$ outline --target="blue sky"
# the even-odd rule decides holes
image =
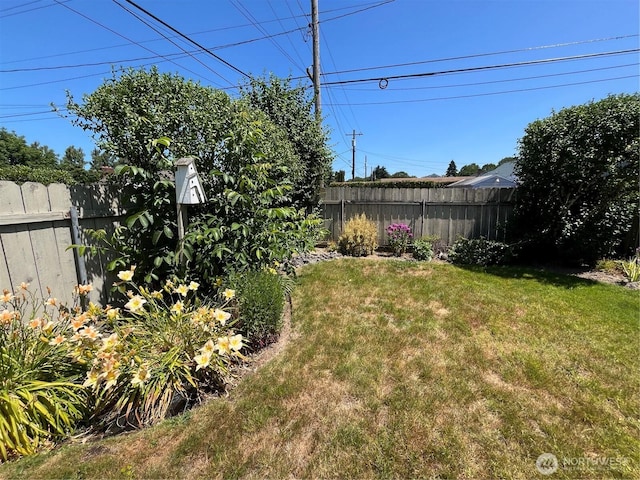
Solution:
[[[401,171],[417,176],[444,173],[451,159],[460,167],[474,162],[482,166],[513,155],[528,123],[562,109],[615,94],[638,92],[639,2],[635,0],[393,0],[319,0],[323,85],[321,95],[324,123],[331,132],[331,147],[336,155],[334,170],[345,170],[350,179],[352,166],[351,131],[357,131],[356,176],[368,174],[375,165],[385,166],[390,173]],[[95,144],[89,135],[50,110],[49,103],[64,107],[66,89],[77,98],[96,89],[111,73],[111,66],[157,66],[162,71],[175,72],[213,88],[224,88],[232,95],[244,76],[206,53],[183,54],[196,49],[123,0],[1,0],[0,5],[0,126],[55,150],[60,157],[69,145],[82,148],[88,157]],[[303,85],[310,85],[304,70],[312,64],[312,43],[308,28],[311,0],[136,0],[138,4],[246,74],[258,76],[268,73],[302,78]],[[121,7],[136,13],[173,43]]]

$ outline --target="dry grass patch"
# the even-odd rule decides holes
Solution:
[[[411,262],[345,259],[303,268],[293,299],[292,333],[288,343],[256,371],[242,380],[227,398],[216,398],[189,414],[145,431],[84,446],[66,447],[57,452],[0,468],[0,475],[15,478],[466,478],[540,478],[534,462],[542,452],[555,453],[562,465],[552,478],[640,478],[637,369],[638,307],[638,293],[579,279],[520,269],[462,269],[448,265],[422,265]],[[567,459],[583,459],[580,467],[562,464]]]

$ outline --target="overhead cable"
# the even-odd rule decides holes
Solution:
[[[187,55],[213,73],[224,80],[226,82],[231,85],[234,84],[228,80],[223,76],[204,63],[191,53],[186,50],[180,45],[149,23],[143,19],[138,15],[120,3],[116,0],[113,0],[117,5],[138,20],[168,41],[181,50]]]
[[[158,56],[157,52],[154,51],[129,38],[124,35],[97,21],[79,11],[72,8],[66,5],[60,0],[53,0],[58,4],[95,24],[126,40],[131,43],[136,45]],[[192,72],[184,67],[183,67],[172,60],[164,56],[160,55],[168,61],[174,64],[179,67],[191,72],[195,75],[198,75],[194,72]],[[2,88],[0,90],[6,90],[16,88],[23,88],[23,86],[14,87]],[[92,76],[91,74],[86,76]],[[83,78],[81,77],[75,77],[78,78]]]
[[[478,97],[498,95],[512,93],[516,93],[539,90],[588,84],[619,80],[631,78],[637,78],[637,75],[629,75],[603,79],[578,82],[547,86],[526,88],[496,92],[462,95],[456,96],[406,100],[388,101],[373,102],[351,103],[352,106],[365,106],[410,103],[417,103],[435,101]],[[336,103],[335,106],[343,106],[347,104]]]
[[[365,67],[331,72],[323,72],[320,76],[325,76],[385,69],[402,67],[459,60],[516,53],[552,48],[556,48],[608,41],[618,40],[636,37],[640,36],[638,33],[619,36],[578,41],[561,43],[516,49],[482,53],[459,56],[441,58],[395,64],[369,67]],[[293,77],[292,80],[303,79],[307,77]]]
[[[215,54],[210,50],[173,27],[150,12],[131,0],[124,0],[129,4],[141,11],[178,35],[191,43],[200,49],[204,51],[238,73],[249,79],[251,78],[249,75],[230,63]]]
[[[394,80],[414,78],[418,78],[456,73],[482,71],[516,67],[560,62],[617,55],[621,55],[640,52],[640,49],[635,49],[621,50],[608,52],[561,57],[546,59],[491,65],[439,71],[387,76],[381,76],[369,78],[347,80],[328,82],[322,83],[323,86],[352,84],[385,80]]]

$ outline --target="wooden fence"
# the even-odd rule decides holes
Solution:
[[[96,303],[105,304],[114,278],[103,271],[107,260],[98,255],[94,257],[79,257],[69,245],[86,242],[84,229],[105,229],[110,232],[121,218],[122,212],[117,201],[118,195],[103,185],[69,187],[59,184],[44,185],[35,183],[17,184],[0,180],[0,289],[14,289],[22,282],[30,283],[32,289],[45,296],[49,287],[52,296],[68,303],[72,300],[73,287],[79,283],[89,282],[95,287],[89,298]],[[346,221],[357,214],[364,213],[378,225],[378,244],[385,245],[387,241],[385,229],[390,223],[404,223],[410,226],[417,237],[437,235],[448,244],[452,244],[458,236],[502,239],[501,227],[511,215],[515,192],[511,189],[408,189],[331,187],[326,190],[323,205],[326,225],[330,232],[330,239],[337,240],[343,230]]]
[[[502,227],[512,214],[515,197],[515,189],[488,189],[442,188],[423,189],[419,188],[376,188],[328,187],[322,201],[326,228],[330,231],[330,240],[337,241],[343,230],[345,222],[351,217],[363,213],[378,226],[378,245],[388,245],[386,230],[387,226],[393,223],[403,223],[410,226],[416,238],[431,235],[438,235],[444,243],[451,245],[459,236],[470,238],[484,237],[493,240],[504,240],[504,233]]]
[[[83,232],[85,228],[112,230],[122,212],[118,208],[117,196],[103,185],[70,187],[60,184],[45,185],[30,182],[19,185],[12,182],[0,181],[0,291],[4,289],[13,290],[23,282],[30,283],[30,289],[39,295],[48,296],[47,290],[51,288],[51,296],[71,304],[74,285],[87,281],[95,287],[89,298],[94,302],[104,304],[113,278],[106,275],[103,266],[104,260],[99,255],[92,258],[80,257],[68,246],[86,241]]]

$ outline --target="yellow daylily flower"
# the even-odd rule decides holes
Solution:
[[[65,340],[64,336],[58,335],[57,336],[49,341],[49,345],[55,346],[58,345],[62,344]]]
[[[232,336],[229,340],[229,348],[234,351],[238,351],[243,348],[243,336],[240,334],[239,334]]]
[[[109,320],[116,320],[118,317],[120,312],[118,308],[110,308],[110,309],[106,311],[106,315]]]
[[[87,373],[87,378],[83,384],[84,387],[96,387],[99,381],[99,374],[97,370],[92,369],[92,370]]]
[[[105,385],[105,389],[108,389],[115,385],[116,385],[118,377],[120,372],[116,369],[112,369],[112,370],[107,371],[105,376],[104,377],[106,381]]]
[[[225,300],[229,300],[234,298],[235,296],[235,290],[231,289],[225,289],[223,293]]]
[[[142,364],[139,368],[134,375],[131,381],[132,385],[136,386],[141,385],[151,377],[149,368],[146,364]]]
[[[117,334],[116,333],[112,333],[111,335],[104,340],[102,345],[101,350],[105,351],[106,350],[110,350],[116,347],[119,343],[119,338]]]
[[[221,355],[230,353],[230,342],[229,337],[225,336],[223,337],[219,337],[217,341],[217,345],[215,347]]]
[[[125,304],[125,308],[133,313],[134,313],[142,309],[143,309],[144,304],[148,302],[144,298],[139,295],[135,295],[131,297],[131,299]]]
[[[196,371],[201,370],[199,369],[205,368],[210,364],[211,356],[211,352],[205,351],[200,354],[195,356],[194,359],[196,363]]]
[[[119,271],[117,275],[119,279],[125,282],[128,282],[132,280],[136,266],[133,266],[128,270]]]
[[[174,289],[174,293],[177,293],[183,296],[184,297],[186,297],[189,291],[189,287],[187,285],[181,284],[176,288]]]
[[[225,325],[227,320],[231,317],[231,314],[220,309],[215,309],[214,312],[214,318],[222,324],[220,325]]]
[[[188,286],[189,290],[195,291],[199,288],[200,284],[192,280]]]
[[[171,306],[170,311],[174,313],[182,313],[184,309],[184,305],[182,301],[177,301],[176,303]]]
[[[209,339],[205,344],[200,350],[203,352],[207,352],[212,353],[215,349],[215,345],[212,339]]]

